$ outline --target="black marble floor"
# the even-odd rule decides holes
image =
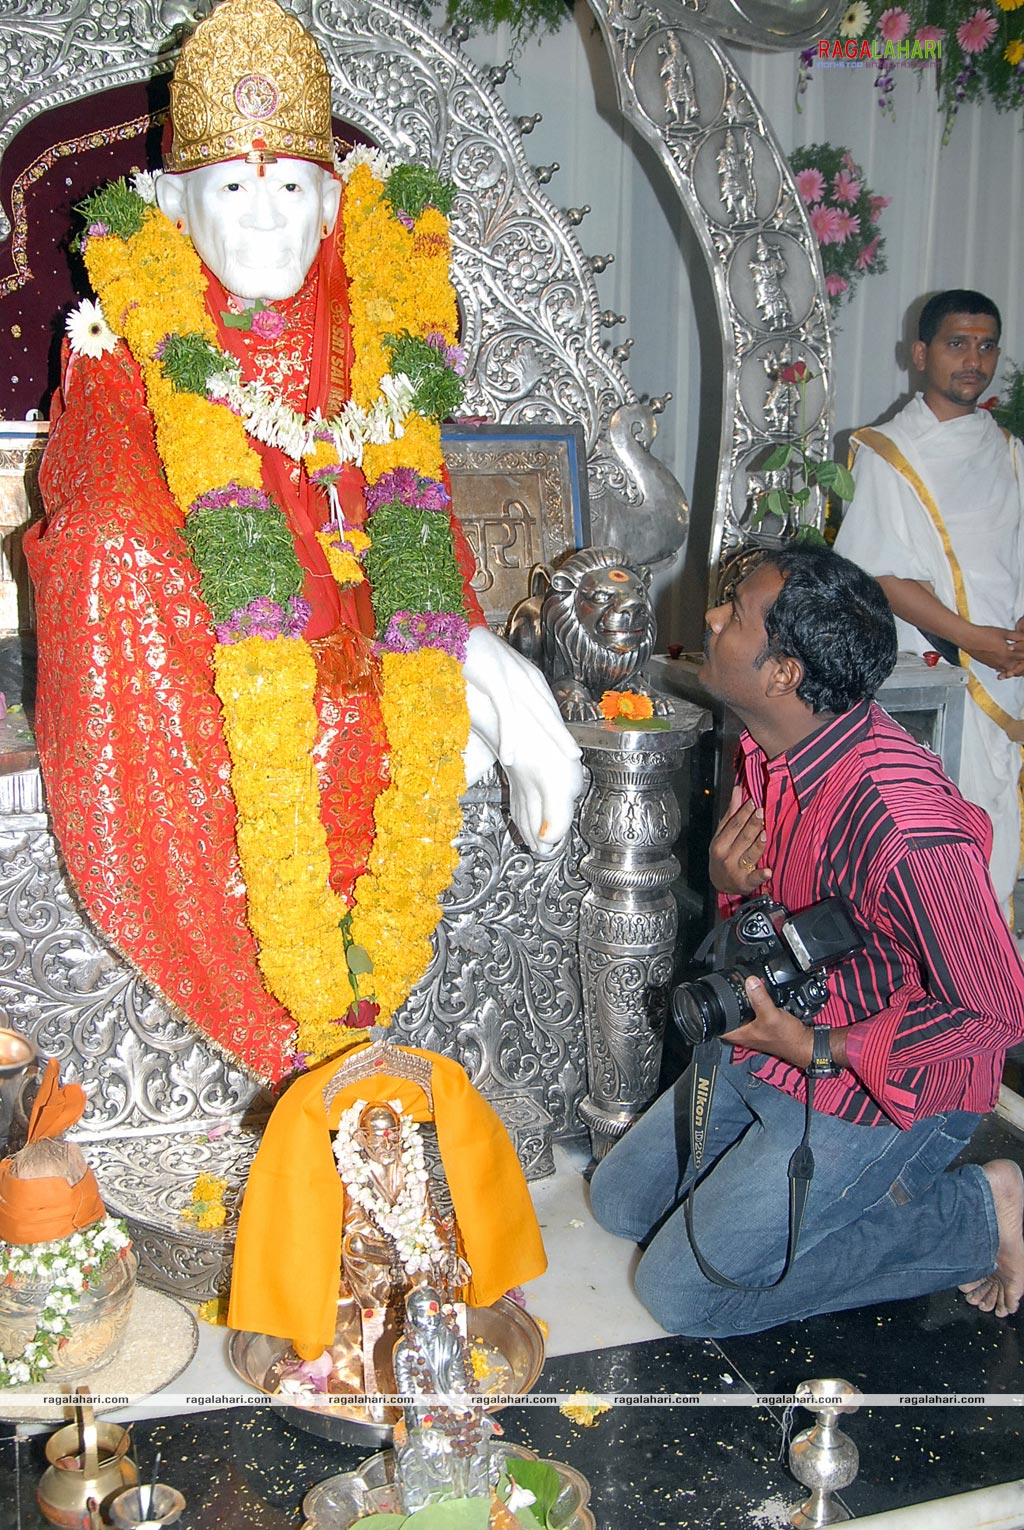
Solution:
[[[802,1495],[786,1469],[782,1410],[757,1399],[791,1391],[804,1378],[841,1376],[870,1393],[1007,1394],[1024,1392],[1024,1311],[1004,1323],[971,1308],[954,1292],[819,1318],[754,1336],[717,1342],[669,1338],[550,1359],[538,1383],[539,1391],[615,1393],[699,1392],[746,1399],[741,1405],[694,1408],[613,1408],[588,1428],[572,1423],[554,1408],[516,1407],[500,1415],[506,1435],[548,1457],[569,1462],[588,1475],[598,1530],[774,1530],[788,1523],[788,1510]],[[164,1461],[160,1477],[178,1487],[188,1500],[179,1530],[288,1530],[301,1524],[302,1496],[322,1478],[355,1467],[373,1447],[331,1444],[294,1428],[272,1410],[235,1409],[133,1424],[135,1450],[145,1475],[158,1448]],[[853,1513],[860,1515],[1024,1477],[1024,1419],[1020,1407],[865,1407],[843,1424],[860,1449],[860,1473],[843,1498]],[[45,1436],[21,1438],[11,1425],[0,1425],[0,1530],[35,1530],[44,1524],[34,1504]],[[970,1157],[1024,1156],[1024,1142],[992,1118],[975,1138]],[[798,1411],[794,1428],[806,1427],[811,1417]]]

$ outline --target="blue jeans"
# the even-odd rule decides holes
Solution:
[[[968,1142],[982,1116],[958,1110],[923,1119],[907,1131],[888,1124],[866,1128],[815,1112],[809,1137],[815,1163],[795,1262],[782,1284],[765,1292],[734,1291],[707,1281],[696,1266],[680,1200],[691,1179],[688,1130],[690,1077],[689,1070],[629,1131],[597,1167],[591,1186],[592,1211],[605,1229],[646,1245],[635,1277],[639,1298],[664,1329],[694,1337],[719,1337],[756,1332],[811,1315],[911,1297],[981,1278],[994,1269],[998,1240],[994,1203],[983,1171],[974,1165],[943,1172]],[[694,1233],[703,1257],[725,1276],[749,1284],[765,1284],[783,1268],[788,1234],[788,1161],[803,1132],[804,1106],[751,1074],[756,1058],[740,1065],[724,1062],[718,1073],[700,1183],[694,1197]]]

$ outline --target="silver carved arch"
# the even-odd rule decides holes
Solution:
[[[759,24],[743,26],[744,9],[726,0],[691,7],[674,0],[589,0],[611,56],[622,113],[657,151],[701,244],[712,282],[723,349],[720,442],[714,513],[708,563],[712,590],[721,558],[744,541],[751,492],[765,482],[757,469],[769,446],[787,439],[794,429],[794,396],[777,379],[781,368],[802,359],[813,376],[806,398],[808,440],[817,455],[827,455],[831,433],[832,353],[824,284],[817,244],[779,143],[736,66],[712,34],[713,30],[772,45],[768,13],[782,8],[756,3],[748,8]],[[834,6],[824,5],[792,18],[789,47],[801,36],[801,26],[823,31]]]

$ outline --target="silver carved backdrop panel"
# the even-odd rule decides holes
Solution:
[[[720,4],[710,25],[702,5],[688,6],[673,0],[589,0],[610,51],[621,110],[658,152],[700,241],[713,284],[723,351],[720,454],[709,562],[711,589],[721,557],[744,540],[754,494],[768,483],[758,466],[772,444],[787,439],[795,426],[795,402],[777,376],[782,368],[802,359],[815,379],[807,389],[807,433],[817,455],[827,455],[830,434],[831,344],[818,249],[786,161],[771,128],[734,64],[710,33],[723,11]]]
[[[111,1209],[129,1217],[143,1270],[151,1283],[201,1301],[213,1294],[221,1281],[233,1231],[235,1207],[270,1104],[244,1072],[229,1065],[107,946],[78,910],[47,823],[37,769],[0,777],[0,1010],[45,1054],[59,1058],[64,1079],[82,1082],[89,1102],[79,1137]],[[552,861],[536,861],[510,834],[495,774],[466,793],[460,869],[446,897],[433,960],[417,992],[394,1021],[395,1036],[457,1057],[506,1122],[529,1178],[552,1172],[552,1137],[579,1136],[578,1107],[587,1085],[576,940],[582,894],[577,838]],[[205,1170],[229,1179],[227,1235],[199,1233],[182,1220],[196,1176]]]

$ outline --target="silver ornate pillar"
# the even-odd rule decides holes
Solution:
[[[588,887],[580,907],[579,950],[588,1069],[588,1091],[578,1112],[589,1130],[594,1158],[601,1159],[656,1094],[677,925],[677,907],[672,889],[680,870],[672,851],[681,822],[673,781],[686,752],[712,723],[709,713],[677,700],[668,730],[631,732],[605,723],[571,724],[592,780],[581,811],[580,831],[587,847],[579,869]]]

